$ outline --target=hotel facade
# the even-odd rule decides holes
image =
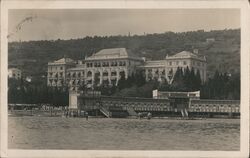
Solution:
[[[109,49],[103,49],[96,53],[91,56],[79,61],[74,61],[68,58],[63,58],[59,60],[48,63],[48,70],[47,85],[55,87],[69,86],[70,90],[74,90],[77,91],[82,86],[89,88],[93,87],[93,85],[103,85],[101,84],[110,85],[117,85],[120,78],[123,73],[126,78],[133,74],[138,69],[142,69],[145,73],[145,77],[147,81],[154,79],[158,80],[160,82],[166,81],[171,84],[173,80],[173,77],[178,67],[184,70],[188,67],[190,70],[193,68],[196,74],[199,71],[202,82],[206,82],[206,68],[207,66],[205,57],[199,55],[198,50],[194,50],[194,52],[183,51],[172,56],[168,56],[163,60],[158,60],[148,61],[144,58],[135,56],[132,52],[123,48],[113,48]]]

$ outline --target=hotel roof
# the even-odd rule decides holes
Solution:
[[[177,59],[182,58],[193,58],[201,60],[206,61],[206,60],[205,56],[202,56],[198,54],[187,51],[183,51],[181,52],[180,52],[172,56],[166,56],[166,59],[175,59],[179,58]]]
[[[86,58],[85,60],[94,60],[111,59],[128,58],[138,59],[142,60],[142,58],[136,57],[133,53],[128,50],[125,49],[127,48],[111,48],[109,49],[103,49],[99,51],[91,56]]]
[[[54,61],[56,63],[64,63],[73,62],[73,60],[69,58],[64,58]]]
[[[174,55],[172,56],[175,57],[199,57],[197,55],[188,51],[183,51]]]
[[[53,62],[50,62],[47,64],[52,65],[58,65],[63,64],[72,63],[75,61],[70,58],[62,58]]]

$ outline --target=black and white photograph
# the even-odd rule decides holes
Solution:
[[[7,148],[11,150],[53,150],[60,151],[70,150],[85,151],[94,150],[117,151],[184,151],[225,151],[242,152],[241,135],[242,106],[249,106],[242,103],[242,70],[247,65],[242,63],[242,11],[240,7],[218,8],[71,8],[36,8],[11,8],[7,10],[7,68],[6,72],[7,84],[6,88],[7,112]],[[246,77],[250,72],[245,72]]]

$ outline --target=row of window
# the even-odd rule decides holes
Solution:
[[[126,66],[126,61],[113,61],[111,62],[101,62],[87,63],[86,64],[87,67],[102,67],[117,66]],[[130,62],[129,60],[129,64],[130,66]]]
[[[62,66],[53,66],[49,67],[49,69],[50,71],[55,70],[64,70],[64,67]]]
[[[84,71],[81,72],[67,73],[67,77],[74,77],[72,78],[79,77],[84,77],[84,73],[85,75]],[[117,72],[116,71],[112,71],[111,74],[111,76],[117,76]],[[87,72],[87,77],[92,77],[92,72],[90,71]],[[103,74],[104,77],[106,77],[110,74],[106,71],[104,71]],[[100,72],[96,72],[98,73],[95,73],[95,75],[100,76]],[[120,75],[123,73],[124,73],[126,72],[122,71],[121,70]],[[50,77],[52,77],[52,74],[53,73],[48,74],[51,75]],[[60,75],[62,75],[61,73]]]
[[[180,65],[187,65],[187,61],[177,61],[173,62],[175,61],[172,61],[168,62],[169,67],[170,66],[175,65],[179,66]],[[194,66],[201,66],[202,64],[203,68],[205,64],[201,62],[197,61],[193,61],[190,63]]]
[[[61,85],[65,82],[63,80],[59,80],[55,79],[56,80],[51,79],[47,82],[49,82],[49,84],[57,84]]]
[[[55,73],[50,72],[48,75],[50,76],[48,77],[54,77],[58,78],[59,77],[63,77],[63,72]]]
[[[101,67],[117,66],[126,66],[126,61],[115,61],[111,62],[100,62],[86,63],[87,67],[99,67],[103,66]],[[177,65],[187,65],[187,61],[177,61],[173,62],[172,61],[168,62],[169,67],[170,66],[175,65],[179,66]],[[64,67],[62,66],[54,66],[52,67],[53,66],[49,67],[49,70],[52,71],[53,69],[56,70],[64,70]],[[192,61],[192,65],[193,65],[202,66],[200,65],[204,66],[205,64],[198,61]],[[130,66],[130,61],[128,62],[129,64]]]
[[[161,71],[157,70],[153,73],[158,74],[166,75],[165,74],[165,70]],[[151,74],[152,74],[152,69],[148,69],[148,73]]]
[[[84,72],[80,73],[80,72],[78,73],[67,73],[67,77],[74,77],[72,78],[79,77],[84,77]],[[54,77],[58,78],[59,77],[63,77],[63,73],[62,72],[53,74],[52,71],[50,74],[49,72],[49,77]],[[116,71],[112,71],[114,72],[111,72],[111,76],[117,76],[117,72]],[[87,74],[87,77],[91,77],[92,76],[92,72],[90,70]],[[106,77],[108,76],[108,72],[103,72],[103,76]],[[100,73],[96,73],[97,76],[100,76]],[[121,71],[120,74],[122,73]]]
[[[157,70],[155,72],[154,70],[154,74],[159,75],[165,75],[165,70],[161,71]],[[204,72],[204,70],[201,70],[201,71],[197,69],[194,68],[194,72],[200,71],[200,75],[202,76]],[[153,72],[153,69],[147,69],[148,74],[152,74]],[[168,74],[173,74],[173,69],[171,68],[168,72]],[[184,71],[185,71],[183,67],[182,69]]]

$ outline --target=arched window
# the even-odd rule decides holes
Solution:
[[[78,85],[80,85],[80,80],[77,80],[76,83]]]
[[[164,69],[161,74],[164,76],[165,76],[165,69]]]
[[[90,71],[87,72],[87,77],[91,77],[92,76],[92,72]]]
[[[123,62],[121,61],[119,61],[119,66],[123,66]]]
[[[106,71],[104,71],[103,74],[103,76],[108,76],[108,72]]]
[[[70,77],[70,73],[67,73],[67,77]]]
[[[125,77],[125,71],[120,71],[119,75],[121,76],[124,75]]]
[[[117,74],[117,72],[116,71],[112,71],[111,74],[111,76],[116,76]]]

